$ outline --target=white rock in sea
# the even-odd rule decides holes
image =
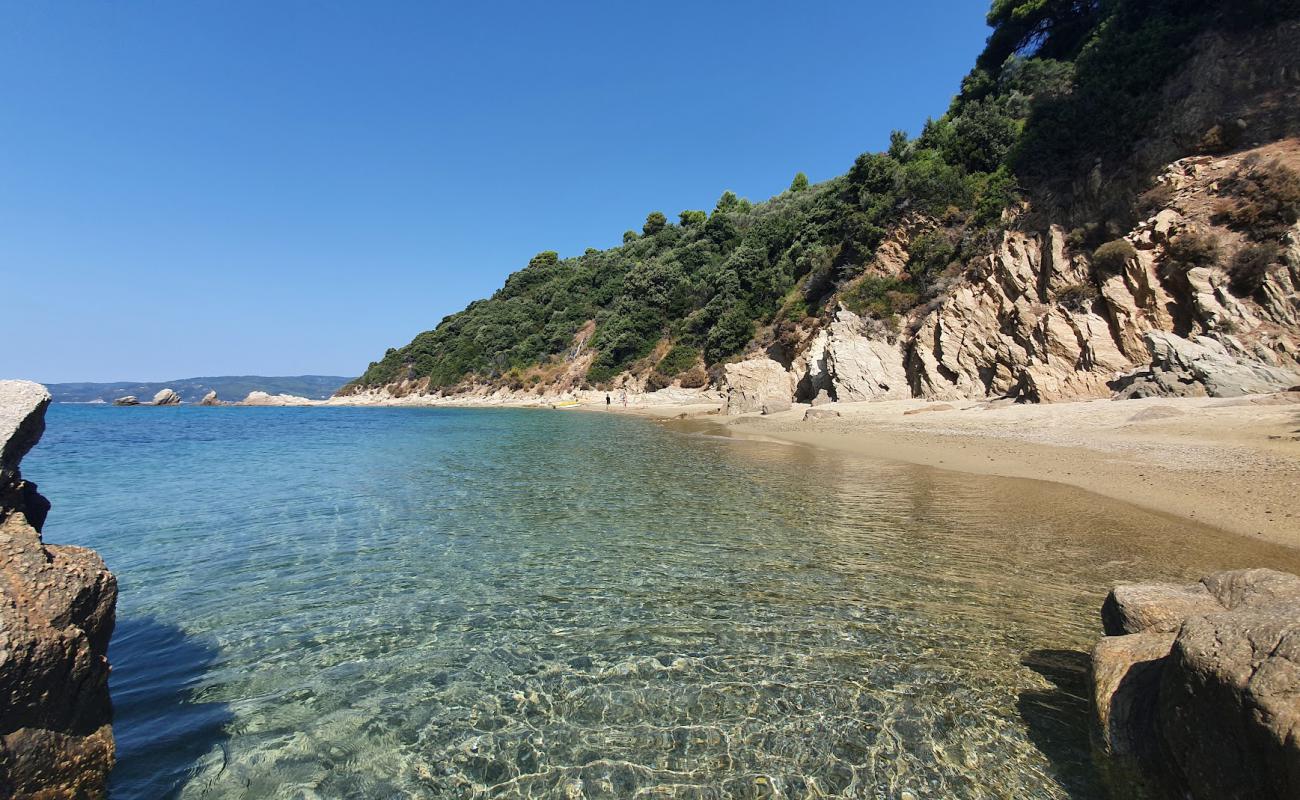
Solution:
[[[113,401],[113,405],[120,406],[134,406],[140,404],[138,398],[133,395],[127,395],[122,397],[118,398]]]
[[[179,395],[170,388],[165,388],[156,393],[151,404],[155,406],[178,405],[182,402]]]
[[[303,397],[285,394],[271,395],[262,391],[251,391],[240,404],[246,406],[269,406],[273,407],[294,406],[308,406],[321,404],[320,402]]]
[[[216,390],[211,390],[204,395],[204,397],[200,400],[199,405],[204,406],[215,406],[220,404]]]

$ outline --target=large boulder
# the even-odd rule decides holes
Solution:
[[[1300,578],[1273,570],[1254,569],[1217,573],[1192,586],[1161,584],[1115,587],[1103,607],[1103,623],[1109,635],[1093,651],[1093,690],[1101,741],[1115,775],[1153,786],[1171,797],[1211,800],[1300,798]]]
[[[170,388],[165,388],[158,391],[155,395],[151,404],[157,406],[179,405],[182,402],[180,396]]]
[[[45,545],[39,532],[50,504],[20,475],[19,462],[40,437],[50,396],[40,385],[18,381],[0,381],[0,586],[0,797],[48,799],[103,797],[114,758],[108,679],[107,648],[114,624],[117,583],[98,555],[84,547]]]
[[[140,405],[140,402],[136,396],[132,395],[128,395],[118,398],[113,401],[113,405],[120,406],[133,406]]]
[[[766,407],[769,411],[789,409],[794,393],[793,375],[778,362],[767,358],[757,358],[725,365],[725,413],[731,415],[760,412]]]
[[[216,390],[211,390],[205,394],[198,404],[201,406],[216,406],[220,404]]]

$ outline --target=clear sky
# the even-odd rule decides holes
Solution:
[[[535,252],[553,248],[565,256],[615,245],[652,210],[710,209],[724,188],[756,200],[779,193],[800,169],[816,182],[843,173],[860,152],[885,148],[891,128],[918,132],[926,117],[941,115],[984,42],[986,4],[977,0],[911,0],[907,2],[362,2],[233,0],[57,2],[0,1],[0,376],[49,381],[157,380],[217,374],[359,374],[368,363],[476,298],[488,296]]]

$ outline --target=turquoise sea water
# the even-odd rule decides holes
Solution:
[[[23,467],[53,504],[45,539],[96,547],[121,580],[118,625],[110,653],[119,758],[111,797],[127,798],[834,797],[1090,798],[1101,794],[1088,753],[1082,658],[1097,633],[1096,610],[1109,582],[1133,578],[1194,577],[1209,568],[1263,563],[1275,553],[1063,488],[883,464],[805,449],[678,434],[641,420],[574,412],[405,409],[112,408],[53,406],[44,439]]]

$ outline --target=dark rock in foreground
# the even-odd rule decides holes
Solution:
[[[106,651],[114,625],[117,581],[94,551],[82,547],[45,545],[39,533],[50,505],[19,472],[19,461],[41,437],[49,394],[40,385],[22,381],[0,381],[0,797],[48,800],[103,797],[114,758]]]
[[[1093,689],[1101,739],[1115,782],[1126,786],[1131,795],[1216,800],[1300,798],[1300,578],[1265,568],[1219,573],[1191,586],[1160,584],[1116,587],[1108,596],[1102,614],[1107,636],[1093,649]]]

